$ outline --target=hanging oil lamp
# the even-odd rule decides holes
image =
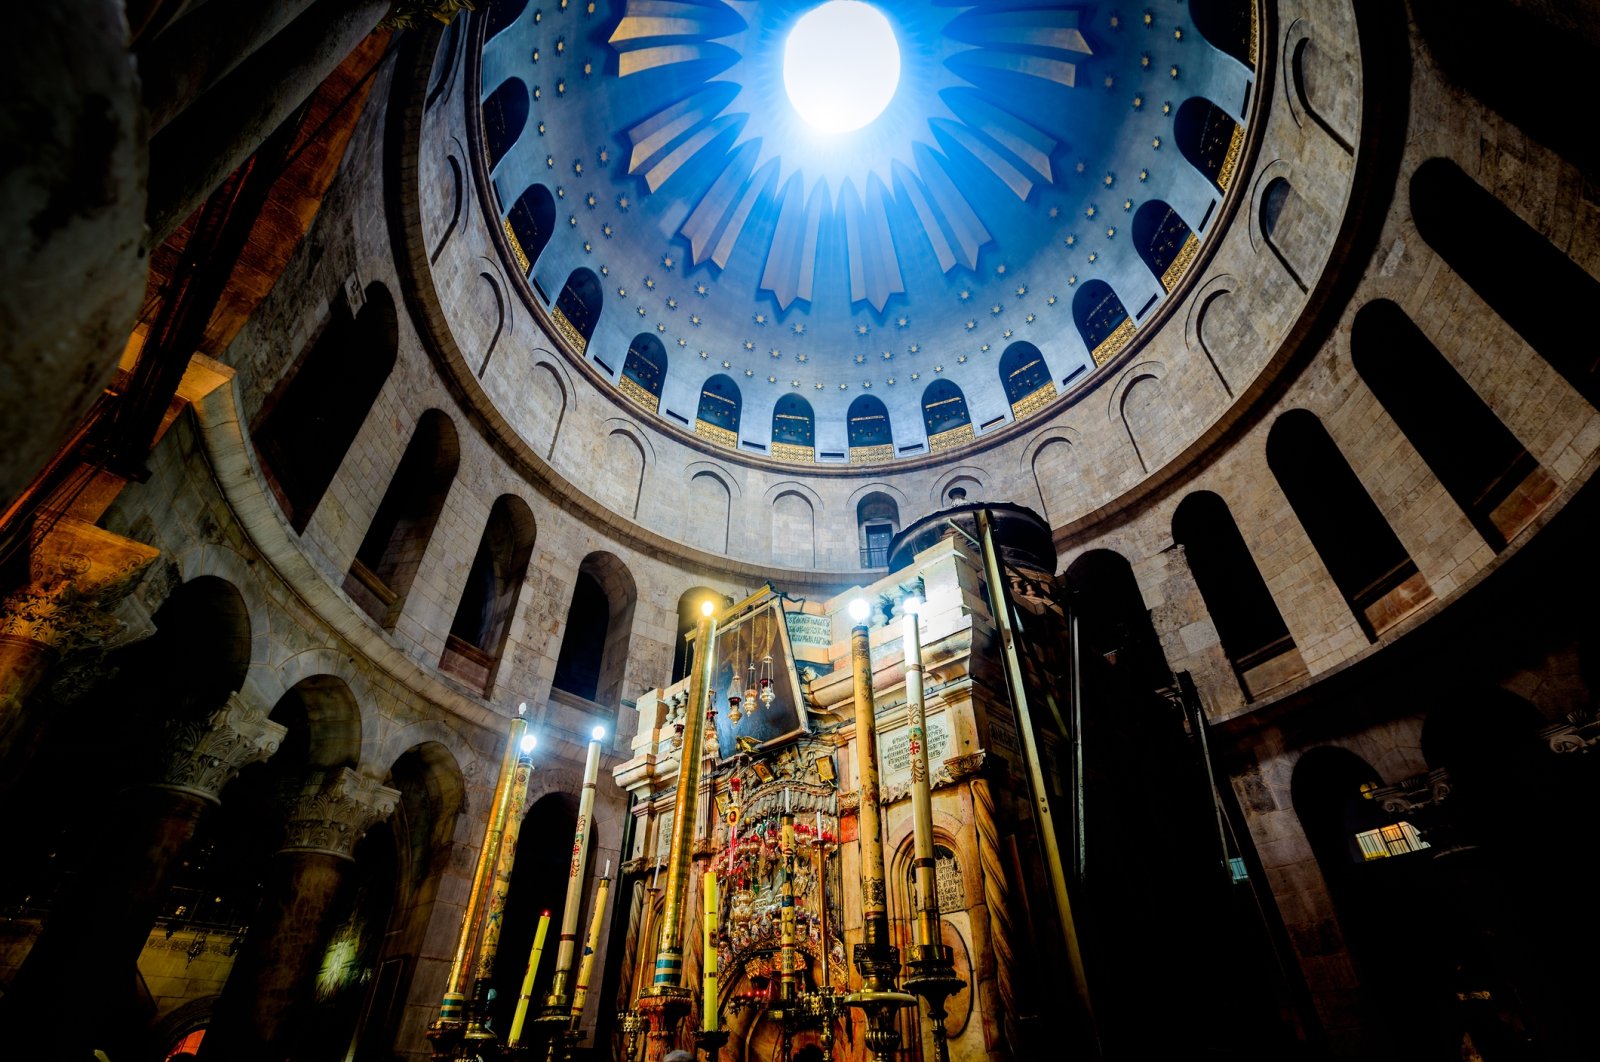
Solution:
[[[761,664],[761,672],[759,680],[759,701],[764,706],[770,706],[777,697],[773,687],[772,670],[772,657],[768,654],[763,656]]]
[[[743,711],[747,714],[754,712],[758,708],[756,687],[757,673],[752,646],[752,654],[749,660],[747,681],[743,696]]]
[[[730,661],[732,676],[728,699],[729,705],[728,717],[731,724],[736,724],[740,721],[744,714],[741,708],[743,701],[738,688],[739,684],[739,675],[738,660],[739,648],[738,635],[736,630],[734,652]]]

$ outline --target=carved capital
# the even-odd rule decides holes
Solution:
[[[112,533],[76,518],[62,517],[30,543],[27,582],[8,595],[0,609],[0,634],[34,641],[64,654],[110,641],[123,630],[124,623],[110,612],[120,598],[130,591],[142,572],[159,554],[159,550]]]
[[[232,693],[223,707],[203,718],[167,721],[165,728],[157,785],[195,794],[216,803],[223,789],[244,766],[265,760],[277,751],[287,731],[286,727],[268,720],[264,711],[245,702],[237,693]]]
[[[284,841],[279,850],[286,852],[322,852],[350,860],[356,844],[370,827],[392,814],[400,798],[400,793],[345,767],[291,793],[286,798],[287,821]]]

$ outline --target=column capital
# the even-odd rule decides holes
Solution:
[[[168,720],[165,724],[160,767],[156,784],[161,787],[195,794],[213,803],[218,802],[223,788],[247,765],[265,760],[276,752],[287,732],[286,726],[270,721],[263,710],[247,702],[237,692],[230,694],[224,706],[204,717]]]
[[[63,653],[104,643],[119,634],[123,624],[109,612],[112,606],[131,589],[146,567],[160,554],[158,549],[123,537],[73,517],[61,517],[44,532],[37,531],[29,549],[27,582],[7,595],[0,609],[0,635],[31,641]]]
[[[279,852],[320,852],[351,860],[355,845],[370,827],[392,814],[400,798],[400,793],[348,768],[340,768],[286,794],[285,803],[287,814],[286,833]]]

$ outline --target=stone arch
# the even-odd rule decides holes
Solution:
[[[989,500],[990,483],[988,473],[976,465],[962,465],[947,470],[935,483],[930,493],[930,512],[960,504]],[[955,490],[964,492],[960,498],[952,498],[950,493]]]
[[[1307,278],[1312,274],[1311,242],[1317,234],[1314,225],[1316,208],[1294,190],[1287,164],[1275,164],[1263,171],[1254,191],[1253,231],[1258,232],[1261,240],[1302,292],[1309,291]]]
[[[383,783],[401,793],[394,831],[402,853],[413,907],[427,901],[415,895],[416,890],[436,891],[449,861],[459,817],[465,813],[467,801],[465,776],[448,743],[434,738],[409,742],[389,763]],[[448,737],[459,740],[459,735],[446,733]]]
[[[503,232],[509,239],[513,257],[524,276],[528,276],[538,262],[554,231],[555,217],[554,197],[543,184],[534,183],[521,193],[506,216]]]
[[[1124,348],[1136,333],[1133,319],[1114,289],[1106,282],[1097,278],[1087,281],[1079,287],[1072,301],[1073,319],[1082,340],[1096,367],[1103,365]]]
[[[1023,457],[1032,473],[1039,498],[1040,512],[1051,526],[1055,526],[1065,518],[1068,498],[1076,493],[1069,488],[1069,475],[1074,463],[1073,453],[1078,441],[1077,432],[1061,427],[1054,427],[1036,435],[1024,450]]]
[[[636,518],[649,457],[645,443],[631,425],[613,418],[606,422],[610,426],[605,443],[607,477],[606,486],[613,488],[611,498],[617,510],[630,518]],[[638,468],[636,472],[629,471],[634,467]]]
[[[500,495],[489,514],[457,605],[439,667],[486,693],[492,685],[530,561],[536,535],[534,516],[525,501],[513,494]]]
[[[460,457],[460,443],[451,417],[435,408],[428,409],[421,416],[353,560],[344,587],[367,613],[385,627],[392,627],[404,605],[456,475]]]
[[[1296,19],[1286,31],[1281,55],[1284,92],[1292,115],[1302,127],[1307,119],[1324,131],[1346,154],[1354,154],[1353,137],[1337,128],[1327,109],[1317,104],[1323,94],[1335,90],[1327,82],[1336,75],[1336,68],[1325,60],[1312,35],[1312,26],[1304,19]],[[1352,97],[1359,94],[1359,89],[1353,83],[1345,86]]]
[[[493,325],[488,343],[484,346],[484,353],[477,372],[479,380],[483,378],[506,324],[506,302],[499,283],[488,271],[479,273],[479,283],[473,287],[478,297],[474,299],[474,307],[478,312],[481,320],[493,320]]]
[[[317,672],[289,684],[269,713],[269,718],[290,728],[274,759],[312,771],[359,767],[362,751],[362,710],[345,679],[335,674]]]
[[[462,29],[465,19],[451,21],[441,36],[434,58],[434,75],[425,100],[424,111],[429,110],[441,100],[448,100],[456,80],[455,75],[459,68],[459,54],[462,43]]]
[[[1238,283],[1235,277],[1225,274],[1210,278],[1198,289],[1190,300],[1185,329],[1186,343],[1192,349],[1200,349],[1230,399],[1233,393],[1227,374],[1223,369],[1220,351],[1225,348],[1224,339],[1228,315],[1234,301],[1222,302],[1224,297],[1236,294]],[[1241,319],[1236,311],[1231,316],[1244,327],[1249,327],[1249,322]],[[1236,353],[1229,362],[1240,360]],[[1211,325],[1210,338],[1207,329],[1208,321]]]
[[[816,519],[819,506],[814,500],[815,492],[794,483],[786,483],[769,490],[771,518],[771,555],[774,563],[804,569],[814,568],[816,564]]]
[[[547,440],[538,435],[529,441],[534,444],[534,449],[548,460],[554,455],[572,392],[565,374],[552,358],[538,357],[537,352],[530,370],[527,391],[530,398],[529,425],[536,433],[541,426],[548,426],[549,434]]]
[[[683,516],[687,523],[685,534],[685,541],[702,542],[709,551],[721,554],[727,553],[733,492],[725,472],[704,462],[687,467],[689,504],[684,507]]]
[[[445,155],[445,166],[440,169],[441,177],[448,179],[450,211],[448,220],[429,257],[429,265],[436,265],[440,256],[461,223],[465,200],[463,167],[458,157],[453,151]]]
[[[612,553],[598,550],[586,556],[579,566],[556,663],[553,687],[612,709],[620,703],[638,593],[636,582],[626,565]]]
[[[1195,169],[1220,191],[1226,192],[1237,178],[1238,163],[1241,158],[1244,130],[1234,118],[1210,100],[1196,96],[1185,100],[1179,107],[1174,122],[1174,140],[1181,154]]]
[[[598,276],[586,267],[578,267],[570,274],[557,298],[552,314],[556,330],[574,346],[580,354],[586,351],[603,309],[604,297]]]
[[[1172,447],[1171,425],[1176,422],[1164,384],[1166,369],[1160,362],[1139,363],[1125,371],[1112,391],[1111,399],[1113,419],[1121,423],[1142,470],[1147,473],[1164,461]]]
[[[902,518],[897,501],[892,495],[880,490],[872,490],[860,495],[855,501],[857,536],[861,568],[887,567],[889,541],[903,527]]]

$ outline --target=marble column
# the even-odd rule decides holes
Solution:
[[[160,550],[100,529],[84,519],[61,516],[28,546],[26,581],[11,590],[0,604],[0,763],[5,761],[28,727],[22,708],[56,663],[72,653],[102,647],[122,633],[125,626],[111,611],[132,588]]]
[[[234,694],[220,709],[203,718],[167,721],[155,782],[125,789],[107,803],[101,829],[84,831],[89,854],[74,887],[62,895],[0,1009],[0,1025],[18,1030],[23,1042],[9,1041],[27,1057],[86,1057],[91,1049],[127,1032],[104,1023],[110,1007],[84,1008],[85,999],[110,1000],[124,996],[175,869],[188,851],[204,815],[219,803],[220,793],[244,766],[265,759],[278,749],[286,730]]]
[[[401,794],[345,767],[315,779],[287,796],[286,836],[268,871],[262,902],[216,1007],[200,1056],[210,1062],[273,1062],[295,1056],[298,1044],[317,1034],[301,1020],[313,996],[319,964],[339,913],[336,902],[353,863],[354,847],[368,829],[394,812]]]

